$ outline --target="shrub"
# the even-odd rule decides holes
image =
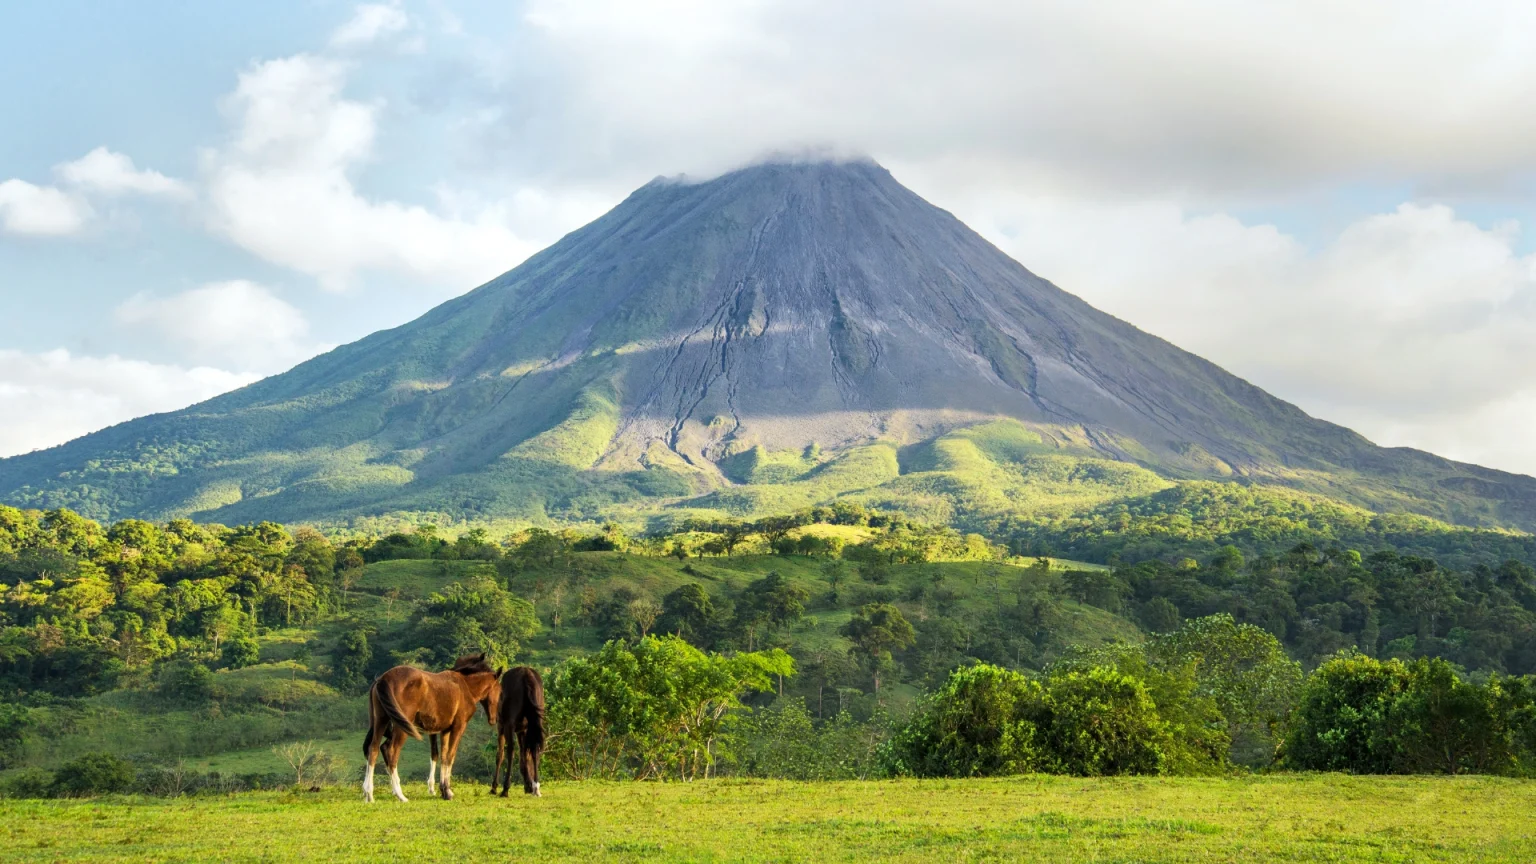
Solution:
[[[10,761],[19,750],[27,734],[35,725],[35,719],[31,710],[21,705],[0,702],[0,768],[9,767]]]
[[[81,797],[126,791],[134,783],[136,772],[132,764],[121,758],[104,752],[86,754],[62,766],[53,777],[52,793],[61,797]]]
[[[1019,673],[980,663],[954,672],[943,687],[926,701],[882,751],[883,765],[889,773],[923,776],[986,776],[1041,771],[1089,776],[1163,773],[1182,764],[1172,757],[1179,747],[1142,680],[1106,666],[1058,672],[1039,683]]]
[[[1361,655],[1346,654],[1323,663],[1306,679],[1284,746],[1284,763],[1292,768],[1360,773],[1388,773],[1394,768],[1395,743],[1387,724],[1396,697],[1409,687],[1409,670],[1400,660],[1381,661]]]
[[[1462,679],[1451,664],[1441,659],[1420,659],[1408,665],[1397,659],[1382,661],[1356,655],[1343,655],[1325,663],[1308,679],[1286,743],[1285,762],[1292,767],[1365,773],[1530,773],[1536,749],[1536,689],[1529,678],[1492,678],[1483,685]]]
[[[645,637],[633,645],[611,640],[599,652],[569,660],[548,679],[551,774],[575,777],[614,777],[629,773],[637,779],[707,776],[714,764],[727,713],[740,707],[743,692],[771,690],[774,676],[793,676],[794,662],[782,649],[729,656],[703,652],[675,636]]]
[[[877,752],[887,730],[881,714],[867,722],[856,721],[845,711],[821,723],[814,720],[802,699],[790,698],[770,707],[739,712],[731,718],[727,745],[737,765],[737,773],[748,776],[807,781],[865,779],[877,769]]]
[[[238,636],[228,640],[223,646],[221,654],[221,662],[224,667],[232,669],[241,669],[257,664],[259,660],[259,645],[256,640],[248,636]]]
[[[344,691],[359,691],[369,684],[367,670],[373,655],[369,640],[368,633],[365,629],[359,628],[345,632],[339,639],[333,657],[334,680],[338,688]]]
[[[962,777],[1009,775],[1035,770],[1040,766],[1035,723],[1043,697],[1042,686],[1019,673],[986,664],[979,664],[954,671],[944,685],[920,706],[912,719],[882,750],[882,765],[888,773],[926,777],[951,776]]]
[[[205,702],[213,697],[213,673],[203,664],[187,660],[179,660],[165,665],[160,671],[159,686],[160,692],[170,699],[189,704],[197,704]]]
[[[1054,772],[1088,776],[1164,773],[1165,758],[1173,743],[1167,728],[1144,684],[1136,678],[1105,666],[1053,676],[1047,681],[1043,709],[1037,721],[1037,738],[1043,755]]]
[[[46,770],[32,768],[18,771],[8,776],[0,787],[0,796],[11,798],[49,798],[53,792],[54,775]]]

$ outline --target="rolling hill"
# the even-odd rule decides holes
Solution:
[[[871,162],[758,164],[702,183],[659,179],[510,272],[403,325],[348,344],[284,373],[187,409],[126,422],[52,449],[0,460],[0,501],[31,507],[67,506],[97,518],[189,516],[219,522],[339,520],[393,512],[432,512],[449,518],[576,521],[643,517],[676,508],[761,514],[845,496],[954,521],[1082,510],[1157,493],[1180,481],[1198,479],[1288,487],[1376,510],[1416,513],[1463,525],[1536,529],[1536,479],[1454,462],[1415,450],[1378,447],[1348,429],[1315,418],[1188,352],[1107,315],[1033,274]]]

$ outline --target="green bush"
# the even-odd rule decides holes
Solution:
[[[125,760],[105,752],[86,754],[62,766],[54,775],[52,787],[53,794],[60,797],[81,797],[126,791],[133,785],[136,775],[135,767]]]
[[[373,654],[369,641],[369,632],[361,627],[346,632],[339,638],[333,656],[334,681],[339,689],[345,692],[354,692],[362,690],[369,684],[367,670]]]
[[[169,699],[187,704],[200,704],[212,699],[214,678],[212,672],[203,664],[188,660],[177,660],[162,667],[159,678],[159,688],[161,693]]]
[[[881,715],[866,722],[855,721],[846,711],[822,722],[815,721],[802,699],[790,698],[770,707],[738,712],[731,718],[725,745],[736,764],[736,773],[747,776],[806,781],[865,779],[877,769],[877,752],[887,730]]]
[[[19,750],[28,732],[34,727],[36,722],[32,711],[24,706],[0,702],[0,768],[9,767],[11,760]]]
[[[888,773],[924,777],[964,777],[1010,775],[1036,770],[1042,765],[1036,745],[1036,722],[1044,698],[1040,684],[1012,671],[987,664],[978,664],[954,671],[944,685],[920,705],[910,722],[898,731],[882,750],[882,765]]]
[[[254,639],[247,636],[238,636],[230,639],[224,644],[221,653],[221,662],[224,667],[232,669],[240,669],[255,665],[259,662],[260,651],[258,642]]]
[[[1440,659],[1420,659],[1408,664],[1396,659],[1382,661],[1358,655],[1342,655],[1322,665],[1306,681],[1285,747],[1285,761],[1290,767],[1358,773],[1531,773],[1536,752],[1536,687],[1529,678],[1492,678],[1483,684],[1464,680],[1450,663]]]
[[[1166,756],[1173,744],[1168,728],[1143,683],[1136,678],[1105,666],[1053,676],[1046,682],[1044,705],[1037,722],[1037,742],[1048,767],[1052,772],[1088,776],[1164,773]]]
[[[5,778],[3,785],[0,785],[0,796],[8,798],[45,798],[53,795],[54,777],[52,773],[42,769],[31,768],[15,772]]]
[[[1396,742],[1387,724],[1395,699],[1409,687],[1409,668],[1398,659],[1383,661],[1361,655],[1344,655],[1323,663],[1305,681],[1284,747],[1284,762],[1288,767],[1312,770],[1341,771],[1364,774],[1390,773],[1394,769]]]

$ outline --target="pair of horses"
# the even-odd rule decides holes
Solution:
[[[364,800],[372,803],[375,764],[382,750],[395,798],[407,802],[398,774],[399,755],[407,736],[420,739],[424,731],[430,739],[431,755],[427,791],[452,801],[451,772],[464,731],[479,705],[498,734],[496,766],[490,789],[494,795],[505,755],[506,769],[500,794],[506,798],[511,777],[513,742],[521,753],[520,768],[525,794],[540,795],[539,766],[544,744],[545,699],[542,680],[536,670],[526,666],[498,671],[488,665],[483,654],[460,657],[448,671],[434,673],[407,666],[396,666],[378,677],[369,690],[369,726],[363,746],[367,761],[363,783]]]

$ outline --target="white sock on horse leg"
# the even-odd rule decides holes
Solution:
[[[429,794],[434,794],[436,790],[436,780],[437,764],[436,760],[429,760],[429,772],[427,780]]]
[[[402,789],[398,771],[398,764],[390,770],[391,787],[392,791],[399,801],[404,802],[408,801]]]
[[[372,803],[374,799],[374,766],[370,764],[365,765],[365,771],[362,785],[365,801]]]

